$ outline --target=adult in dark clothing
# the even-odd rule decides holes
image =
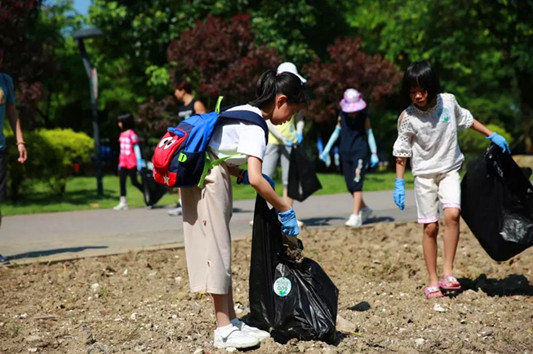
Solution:
[[[320,157],[325,163],[329,158],[329,152],[336,140],[340,137],[339,149],[343,172],[348,191],[353,195],[353,211],[345,225],[352,227],[357,227],[362,225],[373,211],[363,201],[362,191],[366,167],[368,163],[368,157],[370,152],[370,161],[371,167],[376,166],[379,162],[375,140],[370,124],[369,116],[366,110],[367,105],[357,90],[350,88],[345,91],[344,96],[340,103],[341,110],[338,117],[337,125]]]

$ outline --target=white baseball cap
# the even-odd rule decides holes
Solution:
[[[301,80],[302,84],[305,84],[307,80],[300,75],[297,70],[296,65],[291,62],[284,62],[279,65],[277,69],[277,74],[280,74],[284,72],[288,72],[293,74],[295,75]]]

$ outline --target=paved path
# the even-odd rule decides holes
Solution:
[[[139,208],[117,213],[113,209],[10,216],[3,218],[0,230],[0,253],[8,258],[14,263],[24,263],[38,261],[53,261],[81,257],[121,253],[132,250],[166,248],[180,246],[183,241],[182,217],[169,217],[165,208]],[[352,197],[347,193],[333,195],[312,196],[303,203],[296,202],[294,207],[297,215],[308,227],[329,226],[342,226],[351,211]],[[406,210],[401,211],[392,203],[392,191],[372,192],[364,192],[365,202],[375,211],[367,223],[383,222],[416,221],[416,211],[412,190],[407,190],[406,195]],[[231,224],[232,238],[237,239],[251,235],[250,221],[253,217],[254,200],[234,201],[234,211]]]

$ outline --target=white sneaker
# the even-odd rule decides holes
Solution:
[[[305,226],[304,222],[301,221],[297,219],[297,223],[299,228],[301,229],[305,227]]]
[[[346,226],[353,227],[358,227],[362,225],[362,221],[361,212],[357,213],[359,214],[351,214],[349,218],[345,223]]]
[[[240,329],[241,332],[245,334],[249,335],[261,341],[267,338],[271,338],[269,332],[250,326],[236,318],[231,321],[233,325],[234,326]]]
[[[178,207],[168,210],[168,215],[173,216],[177,216],[182,215],[182,211],[183,211],[181,206],[179,207]]]
[[[251,335],[246,334],[239,330],[239,328],[231,324],[226,326],[218,328],[214,331],[214,340],[213,344],[215,347],[220,349],[232,347],[233,348],[246,348],[253,347],[259,345],[259,340]]]
[[[123,211],[128,210],[128,207],[126,203],[119,203],[118,205],[113,208],[116,211]]]
[[[364,207],[364,208],[359,211],[361,211],[361,215],[362,223],[365,223],[368,219],[372,213],[373,211],[372,209],[367,206]]]

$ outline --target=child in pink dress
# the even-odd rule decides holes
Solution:
[[[120,147],[119,164],[118,164],[120,180],[120,201],[118,205],[113,208],[117,211],[127,210],[128,208],[126,196],[126,180],[127,176],[130,176],[131,183],[142,192],[143,190],[142,185],[137,180],[137,170],[141,170],[143,166],[143,162],[141,157],[139,145],[139,139],[137,135],[133,130],[133,118],[131,114],[123,114],[118,117],[118,125],[122,131],[119,138]]]

